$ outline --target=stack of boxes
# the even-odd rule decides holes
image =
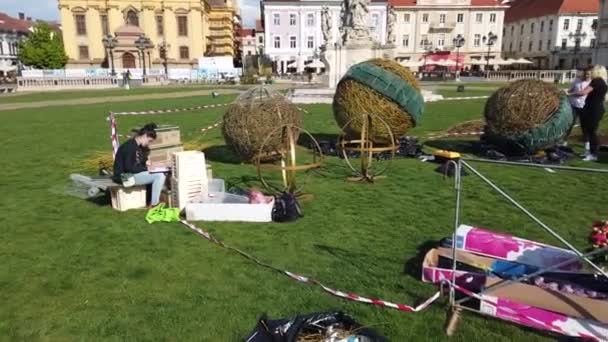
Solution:
[[[176,126],[160,126],[156,129],[157,137],[153,143],[149,146],[150,152],[148,159],[154,165],[164,165],[168,166],[171,162],[171,157],[174,152],[179,152],[183,151],[183,147],[181,141],[180,129]]]
[[[172,170],[171,189],[171,198],[170,205],[181,210],[185,207],[187,203],[200,200],[202,196],[206,195],[208,191],[208,181],[205,157],[204,153],[197,151],[185,151],[183,152],[177,152],[173,153],[171,166]]]

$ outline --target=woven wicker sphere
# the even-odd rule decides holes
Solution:
[[[380,117],[390,128],[395,138],[405,134],[410,128],[414,127],[421,116],[424,102],[417,79],[408,69],[393,61],[384,59],[372,59],[351,67],[347,73],[338,84],[334,98],[333,105],[334,116],[339,126],[344,128],[346,134],[352,138],[358,137],[361,131],[363,115],[370,114]],[[372,119],[371,139],[375,141],[385,141],[389,138],[389,134],[384,123],[377,119]],[[393,92],[385,92],[386,88],[394,88]]]
[[[496,91],[486,102],[484,113],[486,123],[485,130],[485,139],[501,148],[508,153],[512,152],[533,153],[541,149],[549,147],[564,137],[573,121],[572,113],[565,94],[556,86],[542,81],[529,79],[517,81]]]
[[[299,109],[283,96],[262,86],[253,88],[243,94],[227,109],[223,119],[223,135],[226,143],[245,161],[252,161],[258,154],[263,144],[272,132],[285,125],[301,126],[301,118]],[[262,154],[269,155],[284,148],[284,139],[279,130],[268,139]]]

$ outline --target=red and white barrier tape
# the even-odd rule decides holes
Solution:
[[[112,113],[115,115],[142,115],[157,114],[174,113],[204,109],[223,107],[231,105],[233,103],[224,103],[220,104],[214,104],[197,106],[191,107],[171,109],[140,111],[116,112]]]
[[[224,121],[219,121],[214,124],[209,126],[208,126],[205,128],[200,129],[201,132],[206,132],[215,128],[219,127],[223,122]]]
[[[441,292],[439,291],[422,303],[415,307],[403,304],[395,303],[377,299],[372,299],[334,289],[326,286],[320,282],[313,278],[301,275],[277,268],[269,264],[265,263],[254,257],[236,248],[227,245],[213,237],[211,234],[192,224],[182,219],[181,223],[202,237],[222,247],[229,249],[262,266],[283,274],[296,281],[312,285],[316,285],[320,287],[326,292],[332,295],[349,300],[383,307],[392,308],[400,311],[409,312],[417,312],[425,309],[440,297]]]

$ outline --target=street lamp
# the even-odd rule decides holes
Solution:
[[[577,55],[580,52],[581,48],[581,42],[587,37],[587,33],[585,32],[581,32],[581,30],[577,30],[575,34],[571,32],[568,36],[571,40],[574,40],[575,44],[573,51],[574,55],[573,66],[573,68],[578,68],[579,66]],[[576,61],[576,65],[574,65],[575,63]]]
[[[453,40],[453,44],[456,49],[457,53],[456,68],[456,77],[458,80],[459,72],[459,49],[464,46],[465,40],[465,38],[460,34],[458,34]]]
[[[483,36],[482,39],[483,42],[488,48],[486,59],[487,60],[486,69],[486,73],[489,72],[490,56],[492,46],[494,45],[498,38],[499,37],[495,34],[491,32],[489,32],[487,36]]]
[[[102,42],[106,50],[110,61],[111,71],[111,75],[114,76],[116,75],[115,70],[113,53],[113,49],[117,46],[118,42],[118,39],[108,34],[102,40]]]
[[[142,33],[135,42],[135,44],[139,51],[140,51],[142,64],[143,66],[143,76],[146,76],[146,70],[145,51],[151,47],[152,45],[151,40],[144,35]]]
[[[165,74],[168,78],[168,56],[167,58],[168,51],[171,45],[165,42],[167,41],[163,41],[158,45],[161,59],[163,59],[163,64],[165,72]]]

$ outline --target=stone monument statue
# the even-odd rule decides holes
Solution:
[[[323,37],[325,44],[329,44],[331,42],[332,38],[332,14],[329,8],[328,7],[324,7],[322,8],[321,17],[321,26]]]
[[[344,45],[369,45],[371,41],[367,17],[368,18],[370,0],[345,0],[343,24],[344,30]]]
[[[397,15],[395,10],[393,6],[391,6],[388,11],[387,20],[387,39],[386,43],[389,45],[394,45],[396,41],[396,25]]]

